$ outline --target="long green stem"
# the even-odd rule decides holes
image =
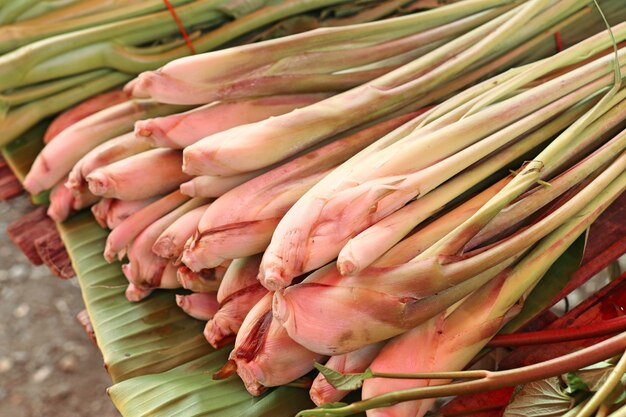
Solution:
[[[135,41],[141,43],[178,33],[179,29],[168,10],[150,15],[137,17],[55,36],[35,42],[29,45],[6,54],[0,57],[0,90],[49,79],[52,75],[40,74],[36,77],[30,76],[30,72],[40,64],[46,61],[71,51],[80,51],[83,47],[112,39],[116,39],[125,36],[133,36]],[[181,19],[191,26],[223,14],[209,7],[218,0],[197,0],[192,3],[179,7],[177,13]],[[67,65],[68,61],[63,61],[62,65],[66,67],[66,75],[82,71],[84,69],[75,69]],[[85,60],[86,56],[80,55],[81,60]]]
[[[0,101],[11,107],[15,107],[19,105],[38,100],[63,91],[74,86],[86,83],[103,75],[104,70],[97,70],[69,77],[19,89],[8,94],[0,94]]]
[[[53,36],[122,20],[165,10],[165,6],[162,0],[144,1],[127,4],[130,2],[122,2],[112,9],[99,11],[98,13],[80,16],[81,10],[86,11],[84,5],[80,3],[74,5],[43,16],[47,18],[44,25],[41,18],[20,22],[0,28],[0,53],[4,53],[35,41]],[[177,7],[194,0],[170,0],[173,6]],[[59,21],[50,20],[56,16],[66,18]]]
[[[433,372],[411,373],[396,373],[372,372],[372,378],[382,378],[405,379],[480,379],[488,377],[493,373],[491,371],[481,370],[473,370],[469,371],[445,372]]]
[[[298,413],[297,417],[323,417],[344,416],[358,413],[374,408],[391,406],[400,402],[454,395],[470,394],[509,386],[513,386],[551,377],[582,368],[611,357],[626,350],[626,332],[584,349],[541,363],[510,370],[492,372],[486,377],[479,380],[410,389],[388,393],[338,408],[305,410]]]
[[[49,116],[53,115],[94,95],[107,90],[124,83],[130,79],[130,75],[104,70],[100,70],[101,76],[84,85],[78,85],[53,95],[44,98],[40,100],[23,105],[9,112],[4,118],[0,118],[0,122],[3,134],[0,138],[0,146],[5,145],[18,137],[38,122]]]
[[[386,217],[349,241],[340,253],[338,263],[340,270],[357,272],[363,269],[380,257],[383,253],[390,249],[395,252],[402,251],[404,247],[412,244],[413,238],[408,238],[406,242],[397,243],[416,226],[454,199],[473,186],[484,180],[490,175],[507,166],[512,162],[526,154],[534,148],[565,128],[579,117],[593,103],[589,103],[578,106],[567,112],[510,146],[499,151],[483,161],[446,182],[422,198],[408,204],[399,210]],[[373,240],[377,241],[375,245],[370,244]]]

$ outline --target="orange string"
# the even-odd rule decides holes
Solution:
[[[187,32],[177,14],[174,8],[171,4],[169,0],[163,0],[163,1],[167,8],[170,12],[180,31],[184,39],[192,54],[196,54],[196,51]]]
[[[557,52],[560,52],[564,50],[564,47],[561,34],[560,32],[556,32],[554,36],[556,45]]]

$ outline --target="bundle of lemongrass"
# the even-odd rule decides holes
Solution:
[[[414,372],[461,370],[515,313],[546,270],[626,187],[626,90],[620,84],[626,60],[626,47],[611,54],[611,46],[626,39],[626,23],[619,24],[553,56],[526,64],[536,47],[571,25],[578,25],[592,13],[589,0],[463,0],[439,8],[379,22],[326,29],[177,60],[154,72],[143,73],[125,87],[134,97],[83,118],[72,113],[89,113],[79,107],[64,116],[67,122],[42,150],[24,184],[33,193],[52,188],[50,215],[61,222],[72,210],[90,205],[99,223],[111,229],[104,254],[107,260],[128,259],[122,268],[129,281],[127,298],[138,302],[156,288],[185,288],[194,292],[176,299],[187,313],[206,322],[205,337],[216,348],[236,340],[230,363],[221,376],[237,371],[252,395],[299,378],[329,356],[327,366],[342,372]],[[374,378],[364,382],[363,397],[436,382]],[[337,401],[346,394],[318,375],[310,394],[317,404]],[[431,403],[416,401],[369,413],[376,415],[423,416]],[[424,346],[425,355],[414,356],[414,345]]]
[[[331,26],[374,20],[389,16],[406,6],[420,7],[421,0],[393,0],[379,4],[349,0],[317,0],[276,2],[269,0],[236,1],[220,0],[170,0],[175,17],[161,0],[142,0],[112,1],[98,0],[50,2],[15,0],[0,4],[0,100],[0,124],[3,132],[0,145],[4,145],[15,139],[38,122],[101,92],[122,84],[142,71],[155,69],[174,59],[196,52],[201,53],[228,45],[250,42],[299,32],[322,26]],[[351,17],[335,17],[343,6],[349,6]],[[188,34],[188,45],[175,19],[182,22]]]

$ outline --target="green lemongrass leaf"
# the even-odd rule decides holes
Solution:
[[[586,238],[586,234],[583,234],[558,258],[531,292],[525,301],[521,312],[501,329],[500,334],[512,333],[518,330],[528,323],[544,310],[550,306],[553,299],[568,283],[578,268],[583,257]]]
[[[253,397],[246,391],[240,378],[231,378],[220,380],[214,380],[210,377],[228,360],[229,348],[224,348],[166,372],[135,377],[114,385],[108,389],[108,393],[116,406],[124,417],[152,416],[157,417],[181,416],[244,417],[271,417],[292,416],[298,411],[311,405],[307,390],[285,387],[271,390],[259,397]]]
[[[503,417],[526,417],[528,416],[539,417],[560,416],[571,408],[572,402],[572,398],[568,396],[561,386],[559,377],[553,377],[547,379],[531,382],[522,386],[521,390],[519,390],[504,411]]]
[[[78,277],[86,307],[93,325],[98,346],[103,354],[105,365],[114,382],[122,381],[135,376],[163,372],[208,354],[213,350],[203,337],[204,323],[188,316],[177,306],[173,291],[157,291],[140,303],[132,303],[126,300],[124,293],[128,283],[118,262],[108,264],[103,257],[106,236],[107,232],[98,225],[89,212],[83,212],[58,226]]]
[[[364,380],[374,377],[373,371],[369,368],[362,373],[352,373],[344,374],[318,363],[315,363],[315,367],[326,379],[334,388],[341,390],[355,390],[361,388]]]

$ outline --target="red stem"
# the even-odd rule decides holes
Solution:
[[[508,334],[495,336],[487,345],[489,347],[505,347],[544,344],[586,339],[594,337],[599,337],[626,331],[626,316],[622,316],[610,319],[588,325],[558,329],[551,329],[539,331],[514,334]]]

